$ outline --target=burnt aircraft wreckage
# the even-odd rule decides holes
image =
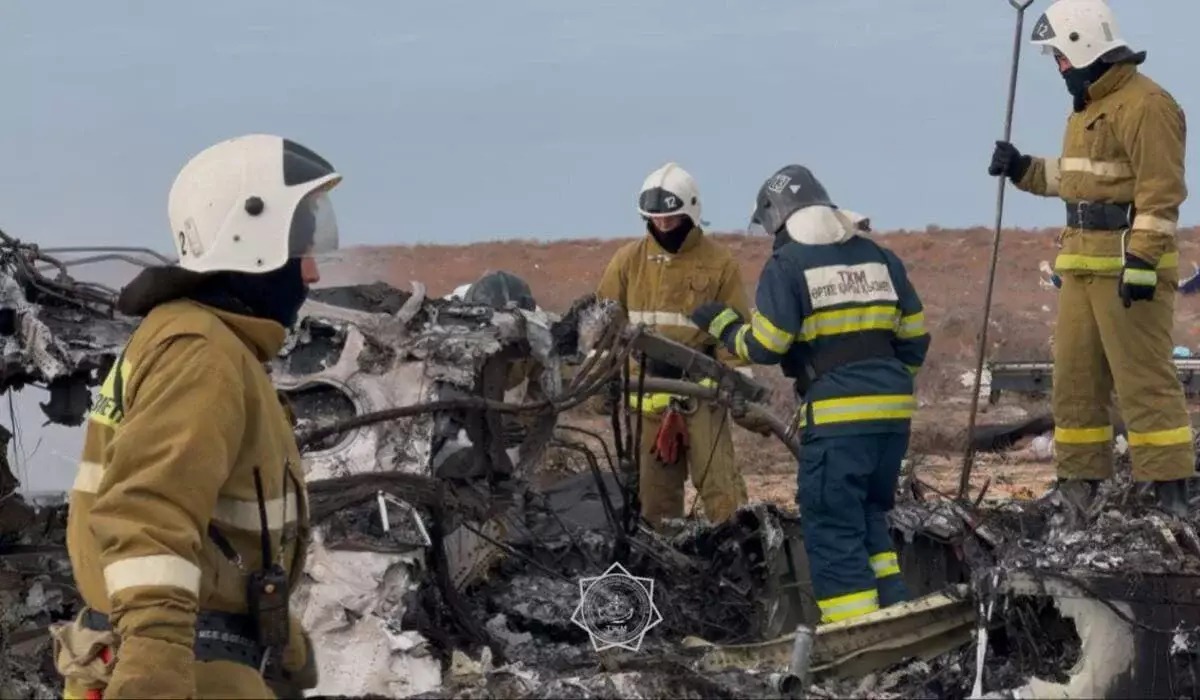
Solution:
[[[904,573],[917,599],[861,618],[817,627],[798,517],[763,502],[745,507],[728,523],[678,522],[671,533],[653,533],[639,521],[636,492],[638,421],[616,400],[608,434],[585,431],[560,417],[600,392],[614,396],[621,386],[727,400],[738,391],[763,412],[768,390],[702,356],[623,322],[610,306],[582,298],[565,313],[486,308],[375,283],[315,290],[271,375],[292,406],[305,456],[315,533],[304,582],[293,595],[293,609],[311,633],[321,673],[314,696],[519,697],[1193,697],[1200,693],[1200,503],[1186,520],[1156,512],[1134,484],[1119,480],[1107,486],[1085,529],[1066,529],[1056,498],[991,504],[956,502],[909,472],[891,518]],[[42,410],[55,424],[82,425],[91,396],[136,323],[113,310],[114,290],[76,280],[51,252],[4,237],[0,242],[0,316],[5,390],[33,385],[50,391]],[[47,626],[79,610],[64,549],[65,499],[26,499],[5,462],[0,470],[0,697],[44,697],[60,693],[49,657]],[[717,379],[716,389],[685,381],[630,379],[629,365],[648,358],[677,365],[690,380]],[[795,628],[815,625],[807,664],[791,666]],[[579,468],[555,480],[540,465],[562,454]],[[581,578],[617,574],[620,586],[584,588]],[[130,253],[110,250],[76,260],[131,259]],[[777,436],[796,451],[795,438],[776,420]]]

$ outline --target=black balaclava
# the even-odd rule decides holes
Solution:
[[[301,258],[290,258],[283,267],[264,273],[219,272],[208,275],[197,289],[187,294],[189,299],[226,311],[276,321],[286,329],[295,324],[300,309],[307,297],[308,289],[303,279]]]
[[[1074,102],[1074,111],[1079,112],[1083,111],[1087,105],[1088,89],[1097,81],[1111,68],[1113,64],[1101,58],[1084,68],[1070,68],[1061,73],[1067,87],[1068,92],[1072,95]]]
[[[672,254],[678,253],[688,235],[695,226],[690,216],[685,215],[677,226],[665,232],[660,232],[654,227],[649,218],[645,218],[647,230],[650,234],[662,248]]]

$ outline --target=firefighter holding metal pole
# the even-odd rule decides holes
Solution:
[[[1005,140],[996,143],[988,173],[1007,176],[1022,191],[1064,199],[1067,224],[1060,235],[1055,270],[1062,278],[1054,350],[1053,404],[1059,492],[1077,517],[1090,507],[1099,483],[1113,475],[1113,427],[1107,407],[1114,388],[1127,428],[1135,481],[1154,482],[1159,504],[1173,514],[1187,514],[1187,479],[1195,473],[1195,451],[1183,392],[1172,363],[1172,334],[1178,259],[1176,232],[1180,206],[1185,199],[1185,115],[1173,96],[1138,70],[1147,53],[1133,51],[1123,38],[1110,7],[1101,0],[1058,0],[1039,18],[1032,31],[1032,43],[1053,55],[1073,101],[1060,157],[1030,157]]]

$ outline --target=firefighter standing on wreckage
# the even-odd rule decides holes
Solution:
[[[802,433],[797,496],[814,591],[825,623],[859,616],[909,599],[885,515],[893,508],[901,464],[907,450],[914,408],[914,376],[923,363],[931,340],[924,327],[923,306],[896,254],[861,235],[863,219],[837,210],[821,183],[802,165],[789,165],[781,169],[760,188],[751,226],[775,237],[775,249],[762,270],[756,293],[756,310],[747,323],[745,312],[717,302],[703,304],[693,312],[691,319],[743,359],[758,364],[780,364],[785,375],[794,379],[799,407],[795,420]]]
[[[1054,359],[1053,407],[1059,490],[1077,516],[1088,510],[1099,483],[1113,475],[1113,428],[1108,409],[1114,387],[1128,432],[1134,480],[1154,482],[1160,505],[1177,515],[1187,514],[1187,478],[1195,474],[1195,454],[1184,394],[1171,360],[1178,254],[1176,235],[1179,208],[1185,199],[1185,114],[1170,94],[1138,70],[1146,52],[1134,52],[1122,38],[1110,8],[1100,0],[1060,0],[1051,5],[1033,27],[1032,42],[1054,55],[1073,102],[1060,157],[1029,157],[1007,142],[997,142],[988,173],[1008,176],[1019,189],[1039,195],[1061,197],[1066,203],[1067,223],[1060,236],[1055,270],[1061,278]]]
[[[148,268],[122,290],[117,309],[142,319],[108,375],[89,418],[82,460],[70,497],[68,547],[76,585],[87,606],[76,620],[53,629],[56,661],[68,698],[268,698],[316,686],[316,670],[307,636],[288,614],[288,591],[302,571],[308,528],[308,509],[299,454],[288,415],[264,367],[278,353],[312,283],[320,278],[311,255],[337,248],[337,228],[327,193],[342,180],[330,163],[304,147],[278,136],[252,135],[224,141],[201,152],[183,167],[169,193],[169,220],[180,263],[176,266]]]
[[[715,300],[746,313],[748,305],[740,270],[730,251],[701,230],[701,200],[693,177],[675,163],[668,163],[647,176],[639,193],[638,210],[645,221],[648,235],[619,249],[604,271],[597,293],[598,297],[616,301],[631,324],[643,324],[664,337],[704,351],[746,373],[745,362],[720,347],[687,317],[693,307]],[[689,473],[710,522],[723,522],[748,500],[745,484],[736,461],[727,411],[717,404],[664,394],[647,393],[641,397],[643,428],[640,449],[639,494],[643,516],[656,527],[665,519],[683,517],[684,485]],[[672,379],[682,378],[679,369],[648,359],[646,375]],[[733,419],[748,430],[767,435],[768,428],[751,415],[738,411]],[[639,398],[635,391],[627,394],[630,410],[637,411]]]

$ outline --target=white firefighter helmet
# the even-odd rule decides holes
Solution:
[[[221,271],[263,273],[283,267],[289,258],[328,252],[338,247],[338,228],[328,194],[343,178],[328,161],[303,146],[280,136],[253,134],[222,141],[195,155],[179,172],[169,192],[168,214],[180,267],[198,273]]]
[[[1068,60],[1073,68],[1081,69],[1089,66],[1107,54],[1124,48],[1124,53],[1133,54],[1123,38],[1111,8],[1105,0],[1055,0],[1036,22],[1031,33],[1032,44],[1042,47],[1044,53],[1060,53]]]
[[[701,202],[695,181],[689,173],[674,162],[669,162],[651,173],[644,181],[638,196],[638,211],[643,217],[652,218],[672,216],[681,214],[687,215],[695,226],[701,226]]]

